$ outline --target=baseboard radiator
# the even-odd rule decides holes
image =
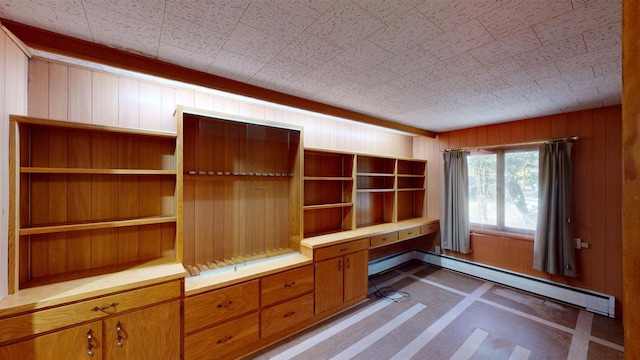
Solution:
[[[369,263],[369,275],[373,275],[393,268],[411,260],[419,260],[426,263],[472,276],[539,295],[584,308],[589,311],[611,317],[615,317],[615,296],[574,287],[509,271],[448,256],[420,250],[410,250],[383,258],[375,260]]]

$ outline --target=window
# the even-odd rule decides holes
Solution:
[[[473,153],[468,156],[469,188],[469,214],[471,226],[511,232],[527,233],[534,234],[537,223],[538,201],[538,149],[533,149],[506,150],[486,151]]]

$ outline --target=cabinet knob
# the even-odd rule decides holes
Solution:
[[[88,350],[87,355],[91,357],[95,354],[94,353],[93,349],[95,346],[92,341],[93,339],[93,333],[92,329],[89,329],[88,333],[87,331],[87,348]]]

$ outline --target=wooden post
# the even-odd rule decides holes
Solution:
[[[637,310],[638,298],[640,294],[640,241],[640,233],[638,229],[638,223],[640,219],[640,139],[638,139],[638,127],[640,123],[640,102],[638,96],[640,92],[640,41],[638,34],[640,30],[640,3],[636,0],[624,0],[622,15],[623,19],[622,44],[623,49],[622,72],[623,85],[622,106],[622,127],[623,181],[622,185],[623,197],[623,217],[622,221],[623,231],[622,248],[623,274],[623,311],[625,359],[640,359],[640,314]]]

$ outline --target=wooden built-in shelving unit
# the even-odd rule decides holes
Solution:
[[[13,211],[10,241],[14,246],[10,256],[13,265],[10,269],[10,281],[14,290],[110,272],[162,256],[176,258],[176,138],[176,133],[136,130],[16,116],[11,116],[11,163],[10,176],[14,179],[11,190]]]
[[[301,237],[301,172],[302,142],[301,129],[280,124],[228,118],[221,114],[182,107],[178,107],[176,114],[182,141],[183,163],[178,175],[183,185],[183,219],[179,220],[183,225],[183,263],[190,275],[197,275],[205,271],[298,251]]]
[[[354,153],[338,152],[315,149],[305,149],[304,200],[304,238],[352,230],[377,225],[413,219],[426,219],[426,161],[422,160],[394,158]]]
[[[306,149],[304,153],[304,238],[327,233],[351,230],[354,224],[353,218],[354,200],[354,154],[335,152],[318,151]]]

